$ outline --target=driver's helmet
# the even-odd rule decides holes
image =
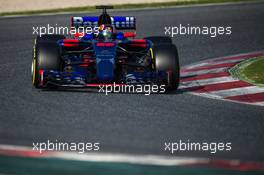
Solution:
[[[113,27],[110,25],[103,24],[99,26],[98,33],[98,38],[101,39],[109,40],[113,39],[114,36]]]

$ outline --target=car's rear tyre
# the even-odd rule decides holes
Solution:
[[[152,46],[151,50],[154,62],[154,66],[155,71],[159,71],[166,72],[167,75],[165,87],[166,91],[174,90],[178,90],[177,89],[179,85],[180,75],[180,70],[178,52],[176,46],[173,44],[161,44],[157,45],[153,45],[153,48]]]
[[[39,82],[41,81],[40,70],[55,70],[59,71],[61,68],[61,60],[60,56],[59,47],[57,43],[58,40],[66,38],[64,36],[52,35],[44,35],[44,37],[37,37],[35,41],[35,44],[33,48],[32,70],[32,83],[34,87],[39,88],[43,88],[43,85]]]
[[[144,39],[150,40],[154,45],[161,44],[166,44],[164,43],[168,44],[172,44],[172,39],[170,37],[162,36],[152,36],[144,38]]]

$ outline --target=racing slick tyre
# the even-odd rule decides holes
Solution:
[[[149,37],[143,38],[149,40],[155,45],[158,44],[162,44],[167,43],[168,44],[172,44],[172,39],[170,37],[162,36],[153,36]]]
[[[57,70],[59,71],[61,67],[61,62],[59,48],[58,44],[56,42],[61,39],[62,39],[66,38],[64,36],[54,35],[44,35],[44,37],[37,37],[35,41],[35,44],[33,48],[32,72],[32,84],[37,88],[43,88],[43,84],[41,84],[41,70]]]
[[[161,44],[157,45],[153,45],[152,50],[152,59],[153,57],[155,71],[165,71],[167,74],[166,82],[165,87],[166,91],[173,90],[177,90],[178,86],[179,86],[180,74],[180,70],[178,52],[176,46],[173,44]]]

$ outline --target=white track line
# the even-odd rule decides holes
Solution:
[[[172,157],[152,155],[137,155],[121,154],[101,153],[78,154],[76,154],[69,152],[61,152],[59,153],[54,154],[50,157],[55,158],[60,158],[68,160],[84,161],[99,162],[105,162],[126,163],[135,164],[150,165],[154,165],[171,166],[184,165],[200,163],[205,163],[209,162],[209,159],[197,158],[176,157]]]
[[[222,90],[216,91],[207,92],[207,94],[209,94],[213,96],[219,96],[223,97],[223,98],[232,96],[245,95],[259,93],[264,92],[264,88],[262,87],[252,86],[248,86],[250,87],[243,87],[230,89],[226,90]],[[201,94],[203,94],[202,92]]]
[[[135,155],[125,154],[103,153],[93,153],[95,152],[87,153],[83,153],[83,154],[72,152],[62,152],[56,151],[58,152],[47,152],[44,154],[39,154],[40,156],[38,157],[51,158],[56,158],[68,160],[82,161],[97,162],[105,162],[126,163],[134,164],[151,165],[173,166],[180,165],[184,165],[200,163],[206,163],[210,162],[210,159],[206,158],[192,158],[182,157],[170,156],[148,155]],[[14,151],[15,154],[17,151],[32,152],[32,147],[19,146],[9,145],[0,145],[0,151]],[[46,154],[49,153],[51,154]]]
[[[204,97],[212,99],[216,99],[219,100],[233,102],[234,104],[234,102],[239,104],[243,104],[255,106],[264,106],[264,102],[244,102],[233,100],[226,99],[220,96],[212,95],[208,93],[207,94],[201,93],[191,92],[187,92],[190,94],[197,96]]]
[[[190,81],[182,82],[180,88],[185,88],[194,87],[207,85],[221,83],[232,82],[237,81],[239,80],[232,78],[234,77],[229,76],[227,77],[213,78],[198,80],[194,81]]]
[[[182,69],[182,70],[186,70],[194,68],[198,68],[198,67],[210,65],[211,67],[211,65],[215,65],[227,63],[236,63],[236,62],[238,63],[246,59],[238,59],[236,60],[223,60],[225,61],[217,60],[211,60],[201,63],[200,63],[193,65],[187,67]]]
[[[204,97],[208,98],[217,99],[223,99],[223,97],[208,93],[203,93],[191,92],[191,94],[192,94]]]
[[[258,51],[241,54],[237,54],[229,56],[225,56],[221,57],[213,58],[200,61],[199,61],[195,63],[190,64],[182,67],[183,69],[194,66],[200,64],[200,65],[204,65],[203,63],[219,62],[223,61],[223,60],[223,59],[227,59],[235,57],[247,57],[247,56],[251,58],[251,56],[249,55],[257,54],[261,55],[259,56],[264,55],[264,50],[262,51]],[[243,59],[244,60],[249,58],[241,58],[242,61]],[[232,59],[230,60],[224,60],[225,61],[233,61]],[[236,60],[240,60],[240,59],[234,59]]]
[[[264,55],[264,50],[260,50],[262,51],[255,51],[247,53],[238,54],[227,56],[219,57],[211,59],[208,60],[213,60],[215,61],[220,60],[220,61],[224,59],[232,59],[234,57],[245,57],[252,58],[251,54],[252,55],[260,54],[259,55],[259,56]],[[243,59],[248,59],[246,58],[245,58]]]
[[[213,73],[228,72],[229,67],[225,67],[213,69],[203,70],[198,71],[182,72],[182,71],[203,66],[208,66],[217,64],[232,63],[238,63],[249,58],[255,57],[257,55],[262,56],[260,55],[264,55],[264,49],[263,51],[249,52],[251,53],[232,55],[231,56],[219,57],[205,60],[185,66],[181,69],[181,78],[194,77],[198,75],[208,74]],[[264,87],[259,87],[252,85],[253,86],[241,87],[230,87],[230,89],[224,90],[219,90],[204,92],[197,92],[193,91],[187,92],[190,94],[215,99],[234,102],[244,104],[256,105],[260,106],[264,106],[264,100],[263,98],[263,102],[242,102],[235,100],[230,100],[225,98],[227,97],[234,96],[251,94],[260,93],[264,92]],[[199,80],[192,80],[181,82],[179,89],[194,87],[205,86],[207,85],[220,83],[231,82],[239,81],[238,79],[234,78],[233,79],[230,74],[230,76],[218,78],[211,78]]]
[[[183,78],[191,76],[195,76],[204,74],[215,73],[226,72],[226,70],[230,67],[222,67],[224,68],[220,68],[205,70],[196,71],[188,72],[184,72],[179,75]]]
[[[211,65],[220,64],[229,63],[233,63],[240,62],[246,60],[245,58],[240,58],[242,59],[228,60],[223,60],[225,61],[219,60],[210,60],[207,62]]]
[[[264,102],[257,102],[253,103],[250,104],[252,104],[260,106],[264,106]]]

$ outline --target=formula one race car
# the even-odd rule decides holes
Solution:
[[[33,52],[32,71],[32,80],[34,87],[39,88],[64,87],[92,87],[102,84],[110,84],[114,83],[121,84],[155,84],[159,85],[163,84],[166,90],[176,90],[179,84],[179,64],[176,46],[172,43],[171,38],[159,36],[157,37],[149,37],[142,39],[135,39],[136,22],[136,18],[132,16],[116,16],[110,17],[105,10],[113,7],[109,6],[99,6],[98,9],[103,9],[103,13],[99,17],[95,16],[71,17],[71,29],[83,29],[75,33],[72,37],[67,39],[62,35],[48,35],[38,36],[35,41]],[[89,32],[86,29],[90,27]]]

